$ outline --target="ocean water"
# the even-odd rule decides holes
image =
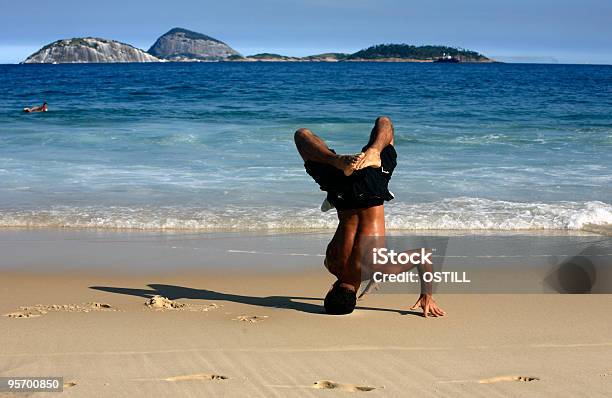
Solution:
[[[73,227],[206,230],[311,230],[335,227],[335,212],[321,213],[318,208],[324,196],[304,170],[293,143],[293,132],[300,127],[309,127],[338,152],[355,153],[366,143],[374,118],[385,113],[395,123],[398,165],[390,186],[397,198],[387,205],[387,222],[390,229],[579,230],[612,225],[612,66],[483,64],[336,63],[202,63],[194,64],[32,65],[0,65],[0,227]],[[23,114],[21,108],[48,101],[49,113]]]

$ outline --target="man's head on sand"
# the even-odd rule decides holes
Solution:
[[[346,287],[341,286],[339,283],[335,283],[331,289],[327,294],[324,301],[324,307],[327,314],[334,315],[343,315],[352,313],[356,305],[356,292]]]

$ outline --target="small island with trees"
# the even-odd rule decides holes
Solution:
[[[347,53],[327,53],[314,55],[303,57],[294,57],[277,54],[265,53],[248,56],[232,56],[227,59],[229,61],[238,61],[299,62],[397,62],[449,62],[450,59],[454,63],[460,62],[479,63],[489,63],[495,61],[475,51],[446,46],[432,45],[417,46],[405,44],[378,44],[351,54]]]
[[[445,46],[431,45],[417,46],[405,44],[380,44],[359,51],[350,55],[347,60],[406,60],[416,62],[432,62],[447,57],[451,57],[461,62],[492,62],[492,60],[477,52],[464,49]]]

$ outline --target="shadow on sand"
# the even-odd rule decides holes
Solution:
[[[217,301],[224,301],[270,308],[289,309],[301,312],[315,314],[324,314],[324,310],[322,304],[313,304],[295,300],[302,300],[322,302],[323,298],[308,297],[274,296],[260,297],[225,293],[204,289],[197,289],[181,286],[161,284],[149,284],[150,289],[140,289],[104,286],[90,286],[91,289],[113,293],[150,298],[156,295],[160,295],[168,298],[172,300],[181,299],[193,299]],[[401,315],[423,315],[414,311],[358,306],[355,309],[364,310],[390,312],[395,312]]]

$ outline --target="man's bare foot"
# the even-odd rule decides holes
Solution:
[[[382,165],[380,155],[380,151],[374,148],[370,148],[365,151],[362,157],[358,160],[354,166],[354,170],[360,170],[369,167],[379,168]]]
[[[349,176],[356,170],[355,165],[362,160],[365,155],[364,153],[353,155],[339,155],[337,158],[337,164],[334,166],[344,172],[345,176]]]

